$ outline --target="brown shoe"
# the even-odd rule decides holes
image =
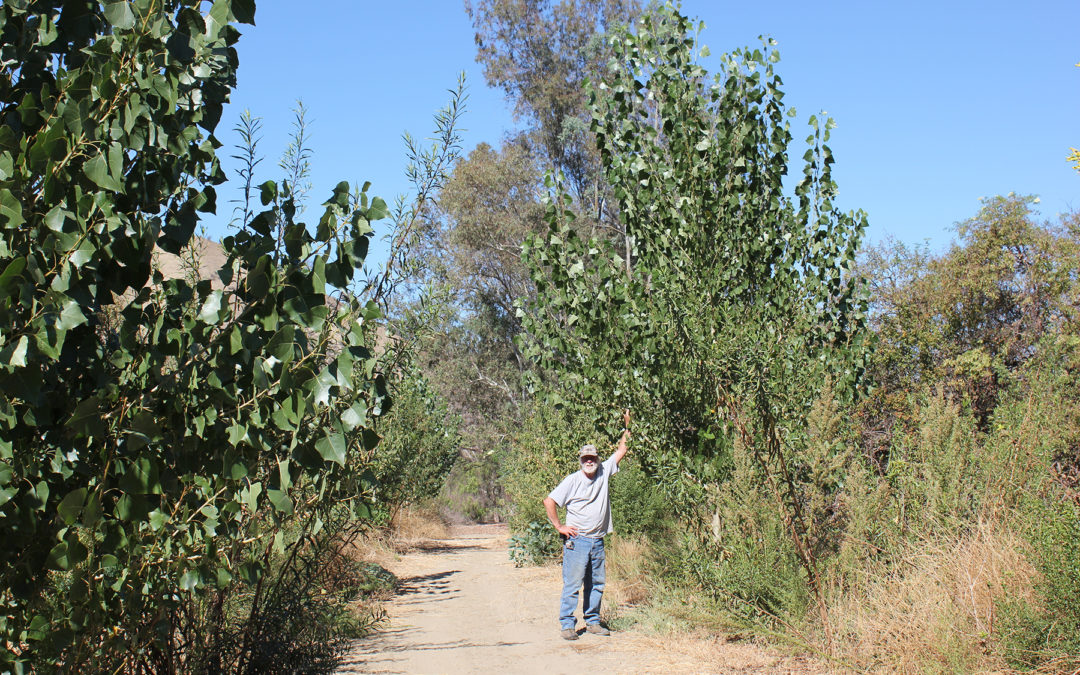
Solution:
[[[561,631],[561,635],[563,639],[568,640],[575,640],[579,639],[579,635],[575,629],[571,628],[572,629],[565,629]]]
[[[610,630],[606,628],[599,624],[591,624],[586,627],[586,631],[591,634],[599,635],[604,636],[610,636],[611,634]]]

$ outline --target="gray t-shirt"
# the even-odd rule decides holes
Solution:
[[[599,538],[613,531],[609,495],[609,478],[619,471],[613,456],[597,467],[594,477],[590,479],[580,470],[566,477],[548,496],[560,506],[566,506],[566,525],[578,527],[579,535],[590,537]]]

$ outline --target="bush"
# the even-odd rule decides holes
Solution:
[[[376,492],[380,513],[385,522],[390,522],[400,507],[432,499],[440,492],[458,456],[460,441],[458,418],[449,411],[447,403],[418,372],[410,371],[402,375],[391,387],[395,405],[377,427],[383,436],[372,459],[371,469],[378,484]]]
[[[446,479],[444,486],[437,500],[438,505],[445,518],[452,522],[502,522],[506,520],[506,512],[507,506],[503,489],[499,479],[502,454],[497,452],[474,459],[463,456],[459,457]]]
[[[1029,388],[1026,396],[1004,404],[994,418],[994,449],[999,465],[995,473],[1004,489],[1003,504],[1018,515],[1017,529],[1024,534],[1030,547],[1030,558],[1040,575],[1034,586],[1034,598],[1009,598],[1002,602],[1004,652],[1014,664],[1027,667],[1049,662],[1060,663],[1062,670],[1080,668],[1080,479],[1080,388],[1075,373],[1080,347],[1076,340],[1063,339],[1047,345],[1028,375]]]
[[[540,565],[556,558],[561,552],[561,539],[548,522],[532,521],[521,531],[511,536],[509,543],[509,556],[517,567],[529,565]]]

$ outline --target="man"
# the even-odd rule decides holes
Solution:
[[[599,635],[610,635],[610,631],[600,624],[600,607],[605,580],[605,558],[603,537],[613,530],[609,497],[609,478],[618,471],[618,465],[626,454],[629,435],[630,414],[628,409],[623,412],[624,428],[615,453],[600,465],[596,447],[591,444],[584,445],[578,453],[581,470],[566,477],[543,501],[550,522],[564,538],[563,557],[563,586],[559,614],[562,638],[569,640],[578,639],[574,614],[579,589],[583,589],[584,607],[583,613],[587,632]],[[566,507],[566,525],[560,524],[557,507]]]

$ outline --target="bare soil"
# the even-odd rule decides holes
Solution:
[[[515,568],[508,558],[506,526],[490,525],[455,529],[453,539],[424,541],[416,551],[402,555],[390,568],[401,580],[400,590],[388,605],[388,622],[379,632],[354,644],[337,673],[541,673],[545,675],[591,672],[636,673],[826,673],[821,665],[799,658],[776,655],[754,645],[730,643],[716,637],[684,635],[659,636],[631,630],[604,637],[583,633],[577,642],[560,638],[556,609],[562,583],[559,568]]]

